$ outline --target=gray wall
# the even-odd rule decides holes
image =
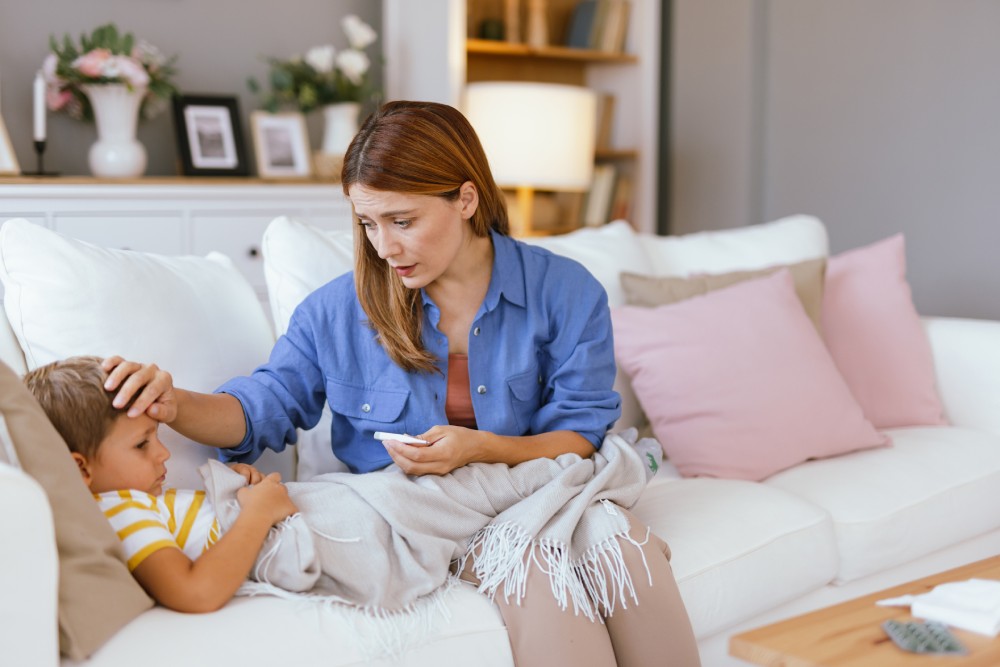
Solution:
[[[671,108],[671,228],[674,233],[739,226],[800,212],[816,214],[827,224],[834,254],[903,231],[907,240],[908,274],[918,309],[923,314],[1000,319],[1000,76],[1000,1],[985,0],[674,0]]]
[[[266,56],[287,57],[319,44],[332,43],[339,48],[347,46],[339,19],[353,12],[374,27],[381,37],[381,2],[366,0],[125,0],[0,0],[0,84],[2,113],[23,171],[34,169],[35,161],[32,139],[32,81],[48,50],[48,36],[69,33],[75,38],[108,21],[149,41],[166,54],[178,54],[176,83],[181,92],[239,95],[245,143],[253,167],[248,118],[249,112],[257,107],[257,99],[249,93],[245,81],[250,75],[266,81]],[[88,174],[87,151],[97,136],[94,126],[59,114],[49,114],[45,167],[69,175]],[[170,110],[151,120],[141,121],[138,136],[150,155],[146,175],[169,175],[177,173],[177,149]],[[313,147],[318,146],[322,129],[319,114],[310,114],[309,125]],[[381,39],[366,51],[374,56],[382,49]],[[381,65],[373,56],[375,77],[381,82]]]

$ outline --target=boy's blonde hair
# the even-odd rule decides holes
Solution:
[[[113,423],[128,407],[120,409],[112,407],[114,392],[108,392],[103,387],[108,375],[101,366],[102,359],[95,356],[77,356],[54,362],[28,372],[23,380],[72,452],[78,453],[91,460],[96,456],[99,446],[110,430]]]

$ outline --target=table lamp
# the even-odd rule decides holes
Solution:
[[[516,188],[518,215],[511,217],[521,221],[520,228],[511,231],[521,235],[530,235],[533,231],[534,190],[582,192],[590,186],[594,163],[596,108],[596,94],[590,89],[568,85],[531,82],[474,82],[466,86],[463,111],[477,132],[489,160],[494,178],[501,188]]]

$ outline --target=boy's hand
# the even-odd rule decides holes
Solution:
[[[276,472],[267,475],[257,484],[240,488],[237,492],[237,497],[243,513],[256,515],[266,519],[272,525],[293,514],[297,513],[298,509],[288,496],[287,488],[280,481],[280,474]]]
[[[264,479],[264,475],[252,465],[243,463],[229,463],[228,466],[236,472],[242,475],[246,480],[248,485],[253,485],[259,483]]]
[[[130,418],[145,413],[154,420],[164,423],[169,423],[175,419],[177,414],[177,405],[171,375],[154,364],[142,364],[125,360],[117,355],[103,359],[102,368],[109,373],[104,388],[109,391],[119,390],[113,401],[114,408],[123,408],[132,398],[137,397],[127,413]]]

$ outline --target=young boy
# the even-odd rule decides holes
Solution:
[[[161,605],[183,612],[208,612],[221,608],[247,578],[271,526],[298,512],[277,472],[264,476],[253,467],[242,463],[230,466],[246,478],[248,485],[236,493],[241,509],[232,527],[220,536],[219,524],[204,491],[163,489],[169,452],[157,436],[158,423],[144,414],[132,419],[126,416],[127,407],[118,410],[111,405],[115,394],[105,391],[106,374],[98,357],[74,357],[47,365],[26,374],[24,381],[67,444],[85,482],[121,539],[130,571],[147,593]]]
[[[82,476],[120,537],[132,574],[159,604],[181,611],[209,611],[223,606],[249,577],[258,584],[252,591],[284,596],[287,592],[387,613],[404,612],[452,578],[452,565],[476,549],[484,566],[475,572],[485,592],[523,590],[524,562],[535,555],[536,543],[551,561],[552,592],[561,605],[571,600],[574,612],[610,614],[609,600],[637,600],[629,567],[642,568],[643,580],[649,580],[648,559],[660,559],[666,568],[665,544],[631,532],[626,514],[606,505],[633,506],[652,472],[638,452],[648,442],[660,452],[657,442],[609,436],[598,453],[588,459],[575,455],[536,459],[511,467],[500,463],[465,465],[445,475],[408,476],[396,466],[371,474],[332,473],[284,487],[275,474],[264,477],[251,466],[236,464],[233,471],[214,460],[201,468],[207,491],[162,490],[168,452],[157,437],[157,423],[145,413],[129,418],[127,406],[113,408],[100,358],[76,357],[31,371],[24,380],[71,449]]]

